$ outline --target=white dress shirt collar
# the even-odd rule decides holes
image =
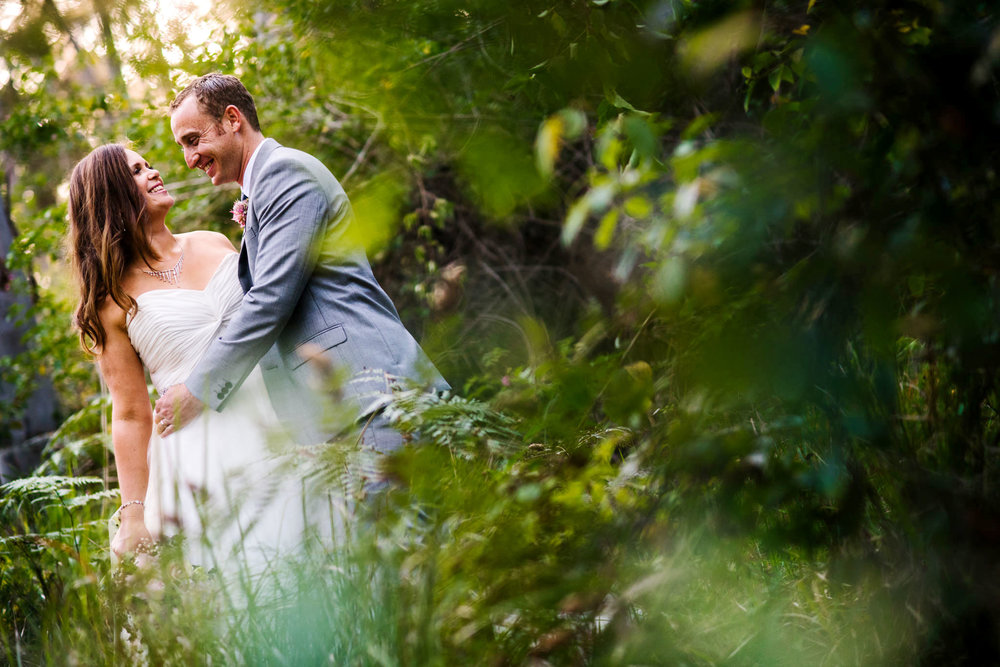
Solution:
[[[243,184],[241,188],[242,194],[248,198],[252,195],[252,177],[254,164],[257,156],[264,142],[262,141],[253,152],[248,162],[244,173]]]

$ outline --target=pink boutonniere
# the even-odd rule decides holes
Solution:
[[[233,221],[240,225],[240,229],[245,229],[248,204],[248,199],[239,199],[234,202],[231,212]]]

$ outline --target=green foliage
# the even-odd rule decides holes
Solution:
[[[106,396],[98,396],[83,408],[66,419],[51,436],[42,455],[41,463],[34,473],[38,475],[77,475],[94,474],[109,468],[113,454],[110,438],[106,425],[110,419],[110,399]]]
[[[84,17],[66,17],[63,29],[34,2],[9,32],[10,98],[0,112],[0,149],[16,164],[12,214],[23,230],[6,263],[26,275],[58,273],[63,213],[58,185],[91,141],[131,136],[182,195],[171,220],[178,229],[224,226],[230,194],[188,180],[161,116],[170,89],[211,68],[238,73],[255,93],[266,133],[317,155],[341,176],[361,216],[378,275],[460,396],[397,395],[387,414],[418,443],[388,463],[398,485],[344,553],[303,562],[295,604],[256,615],[217,603],[211,577],[172,577],[165,597],[129,606],[123,590],[86,577],[105,566],[90,521],[105,492],[58,477],[5,489],[4,505],[24,530],[4,536],[4,587],[27,601],[6,612],[23,637],[5,636],[7,655],[54,656],[76,636],[100,637],[79,659],[129,655],[116,638],[128,607],[134,643],[156,662],[195,660],[316,662],[389,663],[831,664],[992,661],[997,657],[998,390],[997,234],[998,18],[989,3],[612,1],[319,3],[279,0],[269,5],[231,8],[244,31],[219,31],[202,45],[129,5],[101,10],[151,47],[140,53],[103,51],[126,72],[107,78],[66,75],[54,58]],[[32,348],[22,359],[2,360],[3,378],[24,390],[43,364],[73,410],[89,401],[90,369],[74,349],[67,323],[72,298],[58,280],[42,281],[33,310]],[[93,422],[105,406],[97,401],[55,437],[42,473],[95,475],[105,463],[106,441]],[[58,604],[73,598],[72,631],[46,638]],[[338,456],[320,455],[316,480],[338,479]],[[177,636],[159,634],[152,620],[172,604]],[[93,57],[74,50],[76,72],[94,72]],[[151,82],[139,95],[124,94],[126,78]]]
[[[522,443],[510,419],[475,401],[403,391],[388,405],[389,415],[418,441],[391,462],[398,484],[381,503],[360,506],[350,540],[330,549],[317,545],[264,573],[273,589],[241,579],[234,581],[185,563],[175,543],[164,544],[152,566],[138,568],[128,561],[114,576],[109,572],[103,518],[114,495],[98,478],[34,477],[4,485],[0,508],[10,535],[0,540],[5,589],[20,602],[6,611],[5,626],[19,630],[3,638],[8,661],[56,662],[69,654],[84,663],[103,663],[116,660],[178,664],[194,661],[255,662],[276,659],[293,664],[331,660],[356,664],[439,664],[544,658],[558,663],[580,659],[619,662],[678,660],[708,664],[739,656],[742,661],[795,664],[816,660],[851,662],[857,655],[904,656],[911,627],[891,614],[874,626],[861,610],[882,605],[863,584],[830,583],[827,572],[790,552],[779,558],[748,550],[745,539],[721,539],[708,527],[679,529],[687,502],[675,491],[659,502],[654,470],[640,467],[641,451],[620,458],[635,434],[621,428],[585,435],[576,451]],[[71,420],[78,435],[103,407],[97,403]]]
[[[0,485],[0,514],[4,526],[0,539],[0,590],[10,603],[0,610],[4,631],[0,643],[7,661],[17,664],[22,647],[40,646],[55,639],[51,634],[65,608],[72,608],[89,615],[100,608],[101,601],[95,586],[99,572],[107,561],[106,539],[106,518],[111,499],[117,497],[117,490],[107,490],[99,477],[30,477]]]

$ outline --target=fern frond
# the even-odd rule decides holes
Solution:
[[[385,408],[384,414],[394,426],[405,433],[418,434],[420,438],[450,448],[457,454],[470,459],[481,453],[493,455],[511,456],[523,448],[523,440],[515,428],[516,422],[508,416],[477,400],[448,395],[441,395],[415,389],[395,393]]]
[[[100,491],[80,496],[75,497],[65,501],[65,506],[73,508],[86,506],[93,503],[102,502],[108,500],[117,501],[121,492],[117,489],[105,489]]]
[[[64,507],[69,499],[86,489],[96,486],[103,487],[104,483],[99,477],[34,476],[14,480],[0,486],[0,515],[17,515],[26,504],[34,506],[36,513],[55,505]]]
[[[26,533],[0,537],[0,554],[16,550],[27,551],[33,553],[39,553],[44,551],[44,545],[39,541],[37,533]]]
[[[19,547],[30,547],[32,551],[43,551],[47,545],[63,544],[68,545],[75,545],[78,539],[87,532],[96,531],[101,535],[106,535],[107,523],[106,518],[81,522],[74,526],[61,529],[41,532],[27,532],[0,537],[0,554],[9,549]]]
[[[33,496],[54,497],[67,490],[78,490],[97,485],[103,485],[103,479],[96,477],[48,476],[33,476],[13,480],[0,486],[0,495],[7,497],[19,497],[24,498]]]

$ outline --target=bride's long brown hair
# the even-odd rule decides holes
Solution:
[[[123,290],[123,280],[127,270],[138,258],[147,263],[159,259],[145,235],[145,200],[129,169],[125,146],[117,144],[107,144],[97,148],[75,166],[71,175],[69,194],[70,246],[73,267],[80,287],[80,300],[74,316],[83,348],[92,354],[98,354],[108,337],[98,314],[108,297],[128,314],[132,314],[137,306],[135,299]]]

